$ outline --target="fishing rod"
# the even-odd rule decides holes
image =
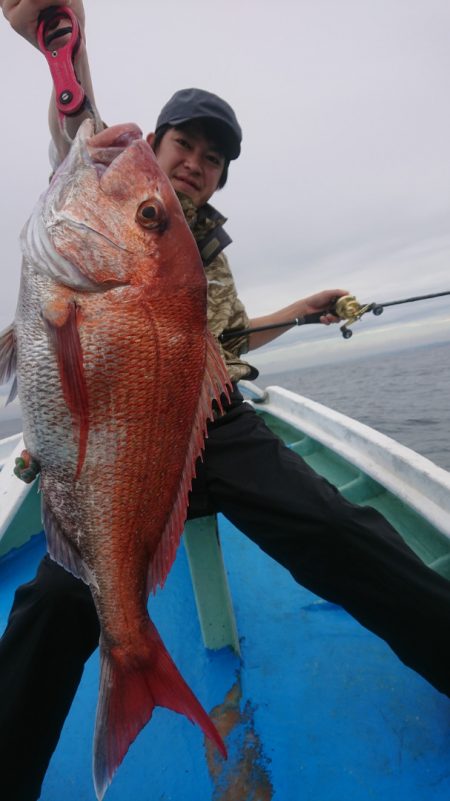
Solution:
[[[349,326],[360,319],[365,314],[370,311],[376,316],[381,315],[386,307],[415,302],[450,295],[450,291],[443,292],[435,293],[379,303],[360,304],[353,295],[346,295],[336,299],[330,308],[316,313],[301,316],[284,322],[252,327],[246,329],[232,330],[225,330],[219,337],[219,341],[223,343],[231,339],[257,332],[280,328],[285,328],[320,322],[320,318],[328,313],[338,317],[346,322],[340,328],[343,338],[348,339],[352,337],[353,333]]]

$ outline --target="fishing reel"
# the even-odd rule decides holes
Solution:
[[[355,296],[351,295],[346,295],[337,299],[334,309],[334,313],[341,319],[347,321],[340,328],[343,338],[348,339],[352,337],[353,333],[349,326],[361,319],[364,314],[370,311],[377,316],[381,315],[383,311],[383,306],[373,303],[362,305],[356,300]]]

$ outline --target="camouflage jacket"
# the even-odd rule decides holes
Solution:
[[[232,241],[222,227],[226,219],[208,204],[197,210],[191,200],[185,195],[177,193],[187,220],[198,246],[204,265],[208,287],[208,305],[207,310],[208,326],[216,338],[225,330],[248,328],[249,320],[244,306],[238,297],[232,274],[223,248]],[[257,377],[259,371],[239,357],[248,351],[248,336],[241,336],[227,341],[225,346],[218,342],[222,354],[227,366],[231,379],[236,382],[243,378],[252,379]]]

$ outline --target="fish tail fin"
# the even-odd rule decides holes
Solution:
[[[211,739],[225,759],[227,755],[225,746],[215,726],[179,672],[154,627],[150,623],[150,638],[151,658],[140,662],[127,660],[115,649],[111,650],[101,649],[101,675],[94,744],[94,780],[97,798],[101,801],[116,771],[136,737],[150,719],[155,707],[160,706],[184,715],[199,726],[207,737]]]

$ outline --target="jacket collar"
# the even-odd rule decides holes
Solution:
[[[208,203],[197,209],[191,199],[183,193],[176,193],[180,202],[188,224],[196,241],[204,266],[208,266],[232,240],[223,227],[226,219],[221,213]]]

